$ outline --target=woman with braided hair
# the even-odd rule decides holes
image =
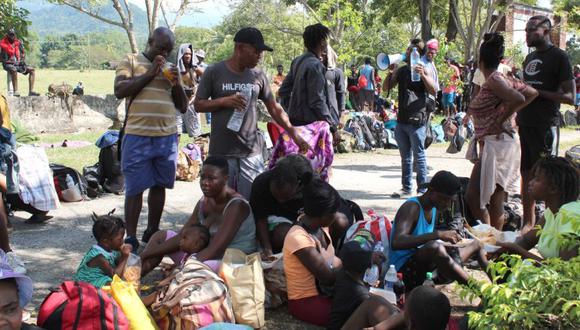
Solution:
[[[496,252],[497,256],[503,253],[518,254],[525,258],[541,261],[546,258],[559,257],[566,261],[578,255],[580,236],[580,203],[579,199],[580,185],[580,171],[573,163],[562,157],[550,156],[537,161],[532,170],[534,175],[527,189],[534,199],[544,201],[546,206],[544,216],[537,224],[541,230],[536,227],[528,232],[514,243],[496,243],[503,248]],[[527,251],[537,245],[541,257]]]
[[[340,204],[340,197],[337,191],[327,183],[317,178],[306,185],[303,190],[304,213],[291,228],[285,237],[283,249],[284,271],[286,276],[288,293],[288,306],[290,314],[303,321],[320,326],[326,326],[330,317],[331,301],[330,294],[336,278],[336,271],[341,265],[341,261],[335,255],[335,251],[328,228],[334,223]]]

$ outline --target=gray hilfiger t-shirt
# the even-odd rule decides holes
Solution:
[[[224,60],[208,67],[202,76],[196,95],[196,99],[216,99],[234,94],[248,88],[252,88],[252,97],[239,132],[235,132],[227,128],[227,124],[233,113],[234,108],[223,108],[212,113],[209,154],[241,158],[255,155],[260,153],[263,142],[257,132],[257,115],[256,103],[258,98],[265,102],[274,99],[267,77],[260,68],[247,69],[241,74],[235,73],[228,68]]]

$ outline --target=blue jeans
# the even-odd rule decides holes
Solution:
[[[419,188],[419,185],[424,184],[427,178],[427,167],[425,151],[426,126],[417,126],[409,124],[397,123],[395,130],[395,138],[398,144],[399,151],[401,156],[402,172],[402,182],[403,190],[410,192],[412,191],[413,158],[415,158],[416,163],[418,192],[424,191],[424,189]]]

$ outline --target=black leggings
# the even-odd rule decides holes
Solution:
[[[29,204],[24,203],[18,194],[6,194],[5,197],[8,204],[10,204],[10,209],[15,210],[19,210],[27,212],[33,214],[33,215],[38,214],[44,214],[48,213],[46,211],[42,211],[35,208]]]

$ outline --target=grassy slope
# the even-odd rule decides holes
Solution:
[[[112,94],[113,90],[113,83],[115,75],[115,70],[93,70],[89,71],[67,70],[53,70],[37,69],[36,74],[35,91],[41,94],[48,92],[48,86],[53,83],[60,84],[64,82],[74,87],[81,81],[85,87],[85,93],[93,95],[108,94]],[[18,74],[19,90],[22,96],[28,94],[28,77]],[[6,85],[5,72],[1,70],[2,76],[0,79],[0,93],[6,94]]]
[[[95,164],[98,160],[99,149],[93,144],[85,147],[72,149],[59,147],[51,148],[46,148],[46,152],[50,162],[65,165],[76,169],[81,173],[83,167]],[[67,134],[42,134],[37,136],[41,139],[38,143],[45,144],[53,144],[58,147],[65,139],[72,141],[87,141],[93,143],[100,137],[103,132],[83,132],[85,133]],[[193,140],[185,134],[181,136],[180,146],[183,146]],[[202,117],[202,130],[209,133],[209,127],[205,125],[205,118]],[[266,132],[266,123],[259,122],[259,128]]]

